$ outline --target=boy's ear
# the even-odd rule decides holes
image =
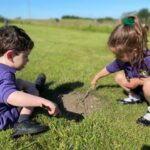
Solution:
[[[11,61],[13,61],[14,54],[12,50],[9,50],[4,54],[7,59]]]

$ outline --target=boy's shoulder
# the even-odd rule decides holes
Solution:
[[[10,80],[14,80],[15,78],[15,70],[12,68],[8,66],[1,64],[0,65],[0,80],[4,80],[5,79]]]
[[[16,73],[16,70],[13,68],[4,64],[1,64],[0,62],[0,72],[9,72]]]

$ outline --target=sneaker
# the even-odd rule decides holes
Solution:
[[[142,117],[138,118],[136,122],[139,124],[143,125],[144,126],[150,126],[150,121],[144,118],[145,117]]]
[[[122,104],[136,104],[144,102],[142,101],[140,96],[138,95],[129,95],[128,97],[118,101]]]
[[[46,80],[46,77],[44,73],[40,73],[42,74],[39,74],[35,82],[36,87],[40,92],[42,90]]]
[[[138,124],[141,124],[145,126],[150,126],[150,107],[149,105],[147,112],[144,116],[139,118],[137,121]]]
[[[14,125],[13,130],[14,128],[14,134],[13,132],[12,138],[17,138],[24,135],[35,135],[46,131],[50,128],[49,127],[45,125],[41,125],[32,121],[28,120],[20,122],[18,122]]]

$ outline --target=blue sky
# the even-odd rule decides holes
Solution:
[[[137,11],[143,8],[147,8],[150,9],[150,1],[148,0],[0,0],[0,15],[5,17],[8,18],[14,18],[18,17],[25,18],[37,18],[41,19],[52,18],[59,18],[64,15],[74,15],[84,17],[90,17],[95,18],[108,17],[120,18],[121,16],[124,12],[128,12]]]

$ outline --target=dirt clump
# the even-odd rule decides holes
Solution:
[[[98,109],[100,105],[100,100],[99,102],[98,98],[93,95],[89,95],[86,97],[85,98],[85,94],[79,93],[68,93],[70,94],[66,94],[62,95],[61,99],[62,99],[63,104],[66,109],[66,110],[74,112],[80,114],[84,114],[82,115],[86,116],[94,112]]]

